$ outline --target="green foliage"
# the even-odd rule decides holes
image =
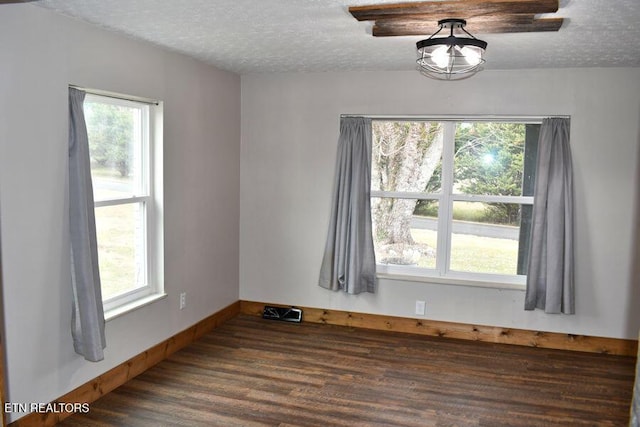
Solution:
[[[526,128],[525,124],[511,123],[488,123],[478,122],[461,124],[456,128],[454,186],[456,191],[466,194],[517,196],[522,195],[524,163],[524,151]],[[458,220],[506,224],[519,224],[520,206],[516,204],[490,203],[463,203],[457,202],[454,206],[453,219]],[[435,201],[426,200],[418,202],[415,213],[419,215],[437,217],[438,206]],[[439,164],[426,187],[425,192],[437,192],[441,188],[442,170]]]
[[[453,206],[453,220],[487,223],[500,223],[493,216],[491,211],[486,203],[468,202],[456,202]],[[421,216],[437,218],[438,216],[438,202],[434,200],[420,200],[417,205],[414,214]]]
[[[458,190],[467,194],[517,196],[522,195],[523,172],[524,166],[525,125],[516,123],[478,123],[459,124],[456,131],[455,148],[455,162],[454,181]],[[487,219],[492,222],[512,224],[518,222],[520,207],[516,204],[491,203],[486,205],[487,213]]]
[[[521,195],[524,145],[525,139],[525,126],[521,124],[501,123],[475,123],[468,126],[458,126],[456,134],[455,171],[455,181],[461,183],[461,190],[468,193],[499,195]]]
[[[434,200],[419,200],[417,203],[416,208],[414,212],[415,215],[438,218],[438,202]]]
[[[89,140],[90,155],[93,161],[102,166],[108,166],[116,168],[123,178],[130,174],[133,144],[134,124],[133,114],[130,108],[107,104],[86,102],[85,107],[85,116]]]

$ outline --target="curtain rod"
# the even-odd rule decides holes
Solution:
[[[485,115],[481,114],[473,115],[417,115],[413,114],[401,115],[387,115],[365,114],[341,114],[339,118],[356,117],[369,118],[375,120],[393,120],[404,121],[408,120],[425,121],[429,120],[440,121],[501,121],[532,121],[541,122],[546,118],[565,118],[570,119],[571,115]]]
[[[148,98],[134,96],[128,95],[107,91],[97,89],[93,89],[71,84],[70,83],[69,88],[73,88],[84,91],[88,94],[96,95],[116,99],[136,102],[148,104],[153,105],[159,105],[159,101]]]

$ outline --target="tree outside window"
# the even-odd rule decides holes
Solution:
[[[381,268],[403,273],[447,276],[462,273],[478,278],[482,275],[518,276],[526,273],[537,139],[539,124],[525,123],[476,121],[395,121],[373,120],[372,181],[372,213],[377,261]]]

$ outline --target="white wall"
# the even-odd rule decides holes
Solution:
[[[441,320],[635,339],[640,322],[640,311],[631,307],[639,297],[637,258],[640,246],[631,231],[638,227],[638,149],[640,106],[640,69],[602,69],[485,71],[467,81],[443,83],[429,80],[414,72],[395,72],[252,75],[242,77],[242,112],[240,106],[241,78],[190,59],[59,16],[29,4],[0,6],[0,189],[2,264],[8,379],[8,402],[48,402],[240,298],[244,299],[412,317],[415,299],[427,299],[428,318]],[[346,296],[319,288],[316,284],[327,226],[340,113],[401,114],[571,114],[578,214],[577,315],[561,316],[523,311],[523,292],[382,280],[377,295]],[[67,119],[67,87],[68,83],[164,100],[165,121],[165,279],[168,298],[107,323],[108,346],[105,361],[90,364],[73,352],[69,329],[71,301],[65,195]],[[180,312],[177,294],[188,292],[188,308]]]
[[[416,72],[367,72],[247,75],[242,77],[242,100],[240,290],[241,299],[409,317],[414,317],[415,299],[426,299],[428,319],[619,338],[637,338],[640,319],[638,305],[637,243],[632,240],[638,191],[637,173],[640,106],[640,68],[630,69],[581,69],[484,71],[468,80],[453,82],[432,81]],[[381,280],[378,293],[353,296],[330,292],[316,286],[327,229],[339,124],[340,113],[393,114],[570,115],[575,174],[577,227],[576,284],[576,315],[568,316],[523,311],[524,291]],[[628,300],[635,297],[635,309]]]
[[[8,401],[15,403],[49,402],[111,368],[238,300],[240,100],[240,78],[186,57],[103,31],[30,4],[0,5],[0,133],[0,184],[4,301],[8,379]],[[164,100],[164,128],[165,284],[168,298],[108,322],[106,332],[107,346],[104,362],[90,363],[74,353],[70,333],[71,298],[68,229],[65,207],[68,117],[67,84],[72,84]],[[178,293],[187,291],[187,309],[178,310]]]

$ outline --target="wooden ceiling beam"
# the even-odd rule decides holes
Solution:
[[[456,12],[443,14],[410,14],[399,16],[400,15],[387,18],[379,18],[374,22],[395,22],[393,21],[406,22],[410,21],[417,22],[435,22],[437,27],[438,20],[453,18],[463,19],[468,22],[477,21],[502,21],[506,19],[516,22],[528,23],[534,20],[536,15],[534,14],[504,14],[486,15],[486,14],[471,16],[465,11],[460,11]]]
[[[487,20],[476,18],[467,19],[466,29],[474,35],[481,34],[509,33],[528,32],[541,32],[558,31],[563,23],[563,18],[546,18],[529,20],[522,18],[518,20]],[[437,20],[416,21],[410,20],[388,19],[390,20],[378,20],[374,25],[372,31],[372,35],[377,37],[426,35],[427,36],[433,34],[438,28]]]
[[[466,17],[501,14],[537,14],[558,12],[559,0],[448,0],[444,1],[432,1],[409,3],[386,4],[362,6],[351,6],[348,11],[359,21],[365,21],[385,19],[403,18],[408,15],[434,15],[452,17],[463,13]]]

